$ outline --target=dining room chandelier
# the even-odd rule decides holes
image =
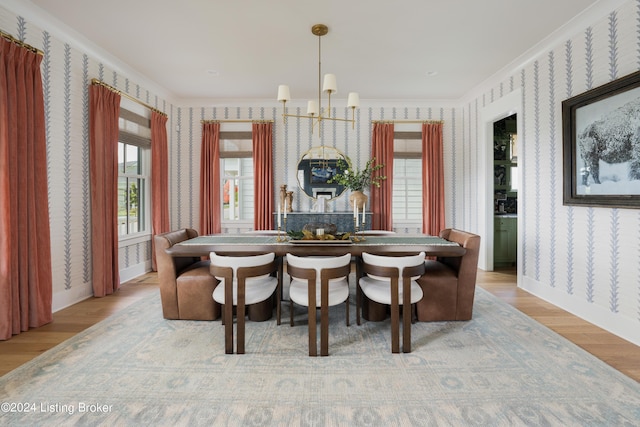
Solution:
[[[311,28],[311,32],[318,37],[318,100],[309,100],[307,104],[307,111],[306,115],[296,115],[287,113],[286,102],[291,99],[289,85],[279,85],[277,100],[283,103],[283,122],[286,123],[287,117],[306,118],[312,119],[312,131],[317,124],[319,135],[321,129],[320,125],[323,120],[328,120],[348,122],[352,123],[352,128],[355,128],[355,110],[359,105],[359,94],[351,91],[348,95],[347,105],[352,111],[352,119],[345,119],[331,116],[331,95],[337,93],[337,87],[336,76],[333,74],[325,74],[322,86],[321,85],[321,38],[328,33],[328,27],[323,24],[316,24]],[[326,116],[323,115],[322,102],[322,92],[328,93],[328,106]]]

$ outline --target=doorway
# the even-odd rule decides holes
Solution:
[[[493,257],[494,269],[513,269],[517,262],[517,228],[518,198],[517,113],[493,122],[493,173],[494,235]]]
[[[517,154],[517,162],[519,167],[512,182],[519,188],[519,199],[522,200],[522,167],[524,159],[523,142],[523,123],[522,88],[517,88],[483,108],[480,112],[481,121],[479,126],[480,160],[478,192],[479,204],[478,232],[481,236],[481,244],[478,267],[486,271],[494,271],[494,252],[495,200],[494,135],[494,123],[516,114]],[[522,278],[521,272],[522,252],[522,214],[516,217],[516,257],[517,281],[519,285]]]

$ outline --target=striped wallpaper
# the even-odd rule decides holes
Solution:
[[[524,227],[521,258],[523,287],[585,318],[640,344],[640,278],[638,274],[640,249],[640,210],[628,209],[562,206],[563,163],[561,101],[636,71],[640,68],[640,0],[628,2],[567,40],[558,40],[552,50],[532,59],[527,66],[505,79],[498,87],[486,88],[485,95],[468,103],[465,108],[476,122],[480,109],[502,96],[505,85],[511,90],[519,86],[523,92],[524,115],[517,118],[524,121],[524,135],[518,135],[520,169],[523,174],[523,187],[520,192],[519,207],[520,225]],[[471,123],[468,130],[470,135],[479,132],[479,124]]]

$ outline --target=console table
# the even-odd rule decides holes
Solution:
[[[338,231],[343,232],[353,231],[354,227],[353,212],[328,212],[324,213],[306,212],[287,212],[287,230],[284,230],[284,222],[283,225],[283,232],[291,230],[301,231],[305,224],[312,223],[327,223],[336,225]],[[372,222],[372,212],[365,212],[365,230],[370,230]],[[277,214],[274,212],[274,224],[277,224]],[[362,230],[361,220],[362,216],[361,212],[359,216],[360,224],[360,230]]]

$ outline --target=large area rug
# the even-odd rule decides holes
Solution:
[[[351,310],[352,326],[344,325],[344,305],[331,310],[330,357],[308,357],[306,317],[302,308],[296,308],[297,325],[291,329],[286,320],[289,311],[283,307],[283,325],[277,326],[275,321],[247,323],[247,355],[224,355],[223,328],[219,322],[167,321],[162,318],[159,295],[133,305],[0,378],[0,425],[29,425],[288,426],[620,426],[640,425],[640,385],[485,291],[477,289],[473,321],[465,322],[417,323],[413,328],[413,353],[391,355],[389,322],[368,322],[355,326],[355,310]]]

